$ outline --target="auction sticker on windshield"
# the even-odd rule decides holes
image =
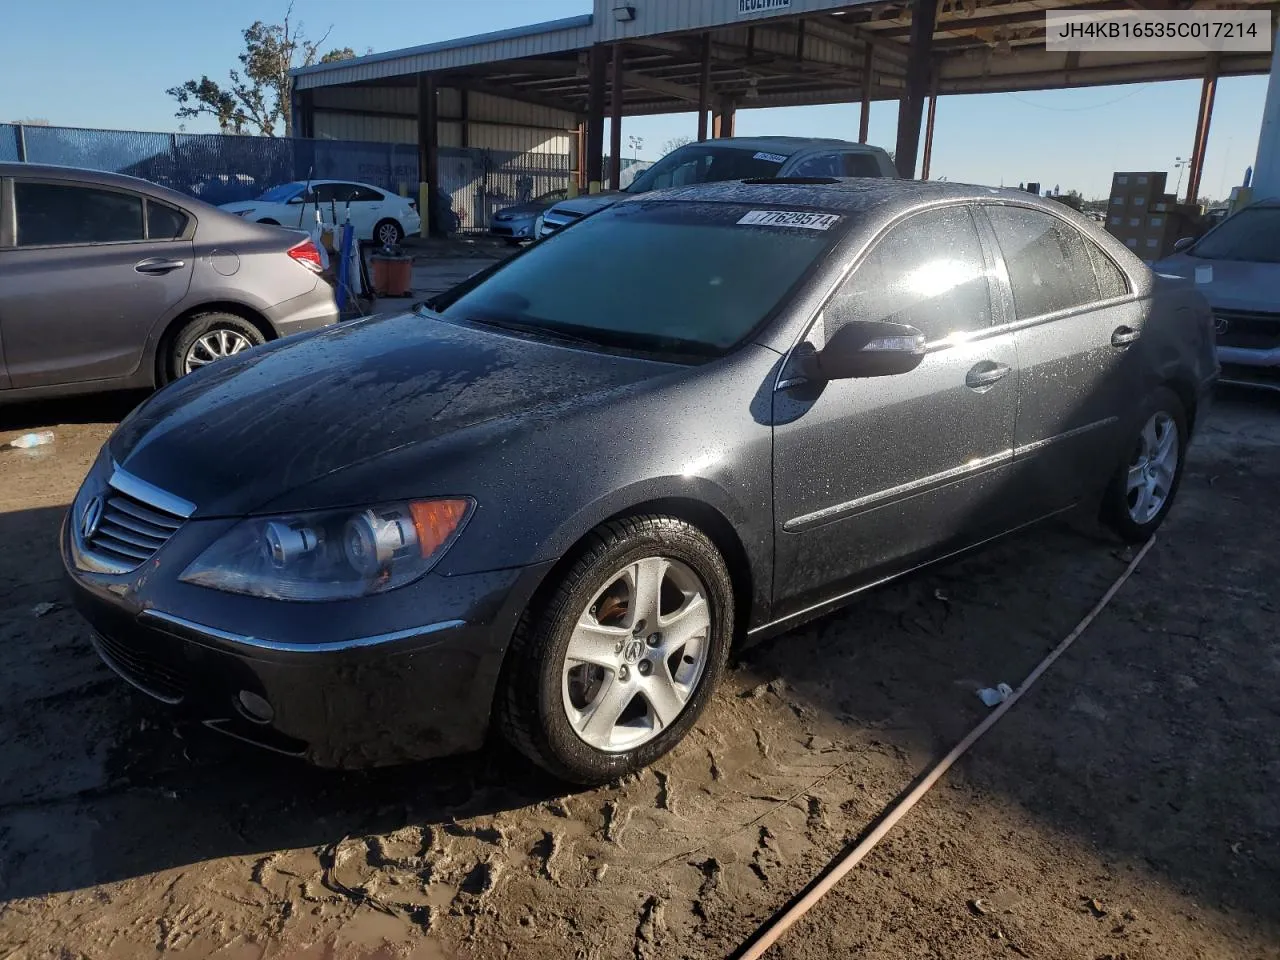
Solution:
[[[797,227],[824,231],[829,229],[840,220],[840,215],[803,212],[771,210],[753,210],[744,215],[737,223],[741,225],[756,225],[790,227]]]

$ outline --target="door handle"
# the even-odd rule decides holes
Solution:
[[[136,272],[151,275],[161,275],[184,268],[185,264],[183,260],[160,258],[149,258],[138,262],[134,268]]]
[[[966,386],[972,389],[981,391],[992,386],[1009,374],[1011,370],[1009,366],[988,361],[984,361],[971,368],[968,372],[965,379]]]
[[[1116,328],[1111,337],[1111,344],[1116,347],[1121,348],[1126,347],[1137,341],[1140,337],[1140,332],[1127,326],[1121,326]]]

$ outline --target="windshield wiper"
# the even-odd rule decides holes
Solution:
[[[500,320],[471,316],[464,317],[467,322],[511,332],[524,333],[556,340],[563,342],[598,346],[602,345],[600,341],[576,334],[567,332],[559,329],[540,325],[509,320]]]

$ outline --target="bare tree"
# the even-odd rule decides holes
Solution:
[[[272,25],[257,20],[243,32],[245,51],[238,56],[243,68],[229,72],[229,82],[224,86],[204,75],[198,80],[189,80],[166,91],[179,105],[175,117],[190,118],[206,115],[215,117],[223,133],[253,133],[265,136],[292,136],[292,69],[356,57],[351,47],[333,48],[323,54],[319,51],[329,36],[332,26],[316,42],[306,39],[301,22],[291,23],[293,6],[291,2],[281,23]]]
[[[683,136],[678,136],[665,141],[662,147],[662,155],[664,156],[683,146],[694,142],[693,137]]]

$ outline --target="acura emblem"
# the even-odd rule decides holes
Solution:
[[[97,532],[102,519],[103,511],[103,502],[99,496],[94,496],[86,504],[80,519],[80,530],[82,538],[87,541],[91,539]]]
[[[1229,328],[1229,321],[1221,317],[1215,317],[1215,332],[1220,335],[1226,333]]]

